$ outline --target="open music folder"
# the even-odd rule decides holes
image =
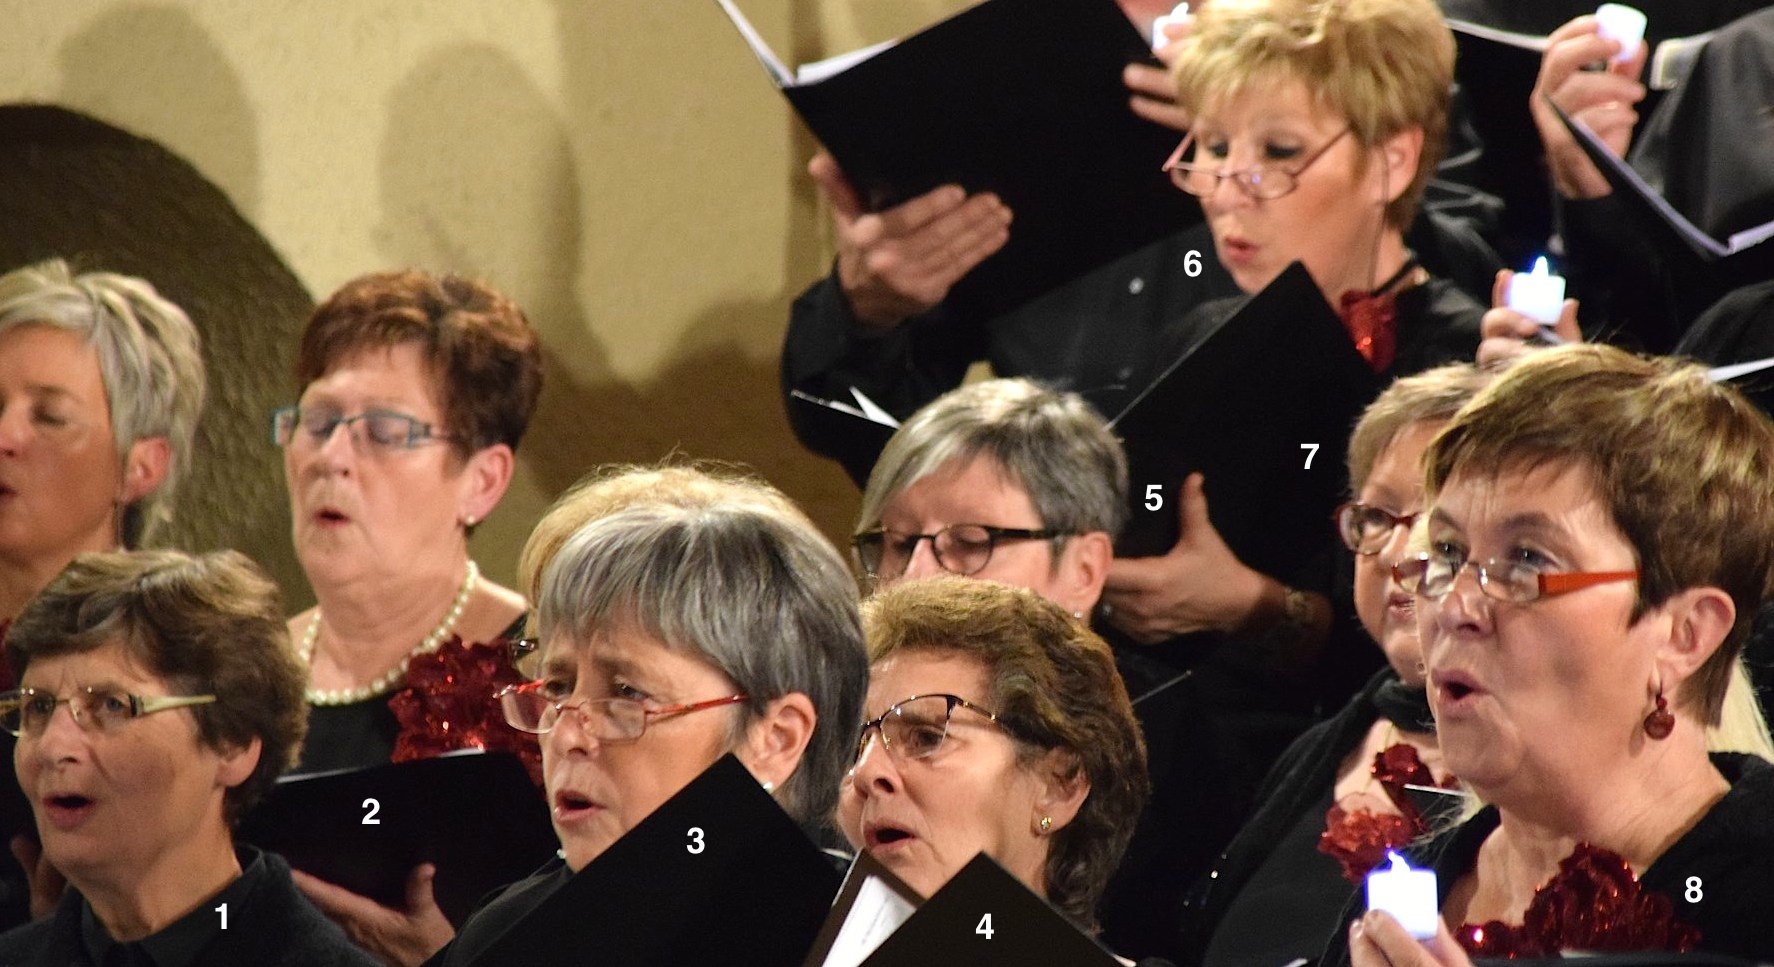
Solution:
[[[1155,63],[1144,39],[1113,0],[985,0],[914,35],[790,71],[761,39],[733,0],[717,0],[783,95],[836,160],[873,210],[885,209],[947,183],[998,194],[1014,213],[1008,245],[964,277],[950,292],[948,303],[989,319],[1114,258],[1200,221],[1199,204],[1172,186],[1159,167],[1182,136],[1131,114],[1121,72],[1129,62]]]

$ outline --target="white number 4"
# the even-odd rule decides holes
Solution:
[[[988,912],[984,914],[975,929],[975,933],[984,937],[989,940],[993,937],[995,931],[992,925],[992,914]]]
[[[1316,455],[1320,447],[1320,444],[1312,443],[1300,443],[1301,449],[1309,451],[1306,456],[1305,460],[1304,469],[1311,469],[1313,459]]]

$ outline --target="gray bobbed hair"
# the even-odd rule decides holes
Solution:
[[[586,523],[570,537],[543,571],[538,606],[538,625],[543,641],[581,643],[622,630],[641,630],[676,652],[705,662],[726,675],[750,700],[732,738],[773,700],[797,692],[807,695],[817,712],[816,726],[798,768],[777,792],[781,806],[801,823],[824,821],[833,811],[842,778],[852,763],[868,678],[868,662],[852,579],[833,546],[804,519],[763,505],[734,503],[692,508],[655,505],[633,507]]]

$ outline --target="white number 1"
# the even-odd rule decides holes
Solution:
[[[224,903],[213,909],[220,914],[220,929],[225,931],[228,927],[228,916],[227,903]]]
[[[1300,443],[1301,449],[1309,451],[1305,459],[1304,469],[1311,469],[1313,459],[1320,448],[1320,444],[1312,443]]]

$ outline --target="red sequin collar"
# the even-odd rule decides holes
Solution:
[[[408,667],[405,687],[391,695],[387,703],[401,725],[391,760],[397,762],[426,758],[470,747],[513,753],[523,762],[537,785],[543,785],[538,737],[512,728],[505,722],[495,695],[503,686],[526,681],[512,666],[505,642],[465,644],[459,636],[453,636],[436,651],[414,657]]]
[[[1326,815],[1326,829],[1319,839],[1318,850],[1339,861],[1344,877],[1359,886],[1371,871],[1385,864],[1387,851],[1399,849],[1428,833],[1427,822],[1405,788],[1407,784],[1453,788],[1457,782],[1451,777],[1439,781],[1421,760],[1415,747],[1407,743],[1397,743],[1376,754],[1371,770],[1397,812],[1377,812],[1364,808],[1346,809],[1340,804],[1333,805]]]
[[[1503,958],[1559,956],[1563,951],[1610,952],[1661,950],[1684,952],[1697,948],[1701,938],[1697,929],[1676,919],[1672,900],[1664,894],[1644,888],[1623,856],[1583,842],[1561,864],[1553,878],[1537,890],[1519,926],[1494,921],[1463,925],[1454,934],[1471,956]]]

